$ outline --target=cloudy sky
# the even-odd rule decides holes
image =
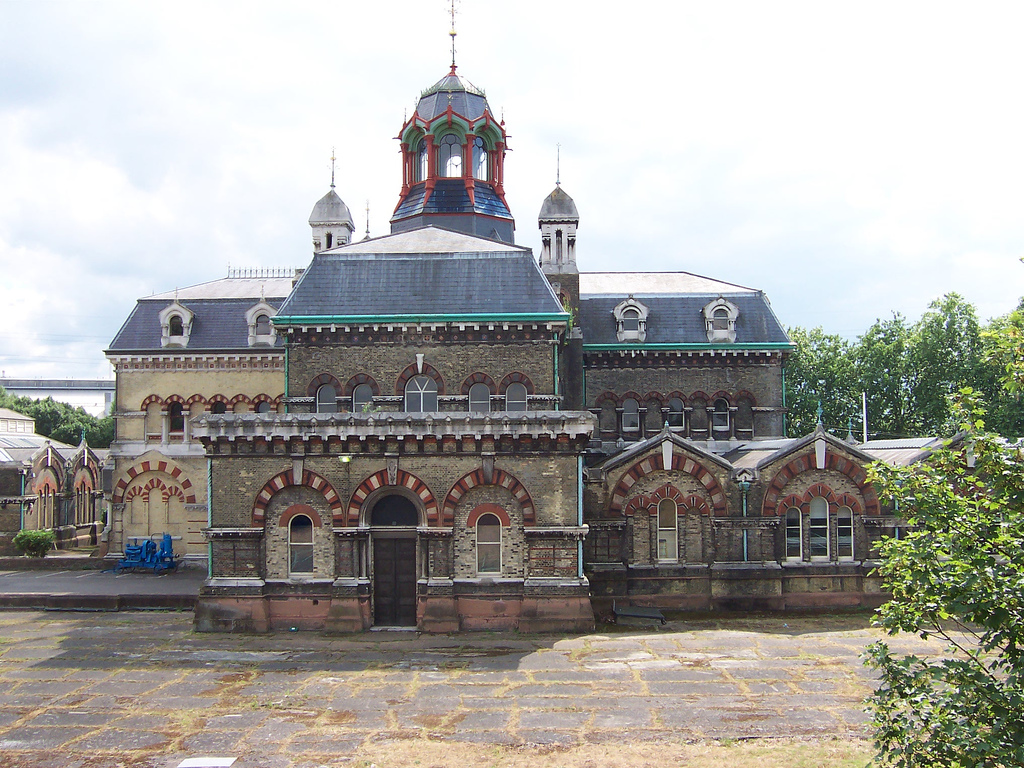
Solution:
[[[539,249],[536,213],[556,179],[556,145],[561,144],[561,180],[580,210],[578,262],[584,270],[683,270],[764,289],[784,325],[816,326],[852,338],[895,310],[915,320],[931,300],[955,290],[974,302],[983,320],[1010,311],[1024,292],[1024,132],[1022,3],[612,2],[460,0],[457,20],[459,73],[486,90],[493,111],[504,113],[512,151],[506,161],[506,188],[520,243]],[[396,133],[421,91],[445,75],[450,60],[445,0],[241,2],[0,0],[0,368],[6,376],[105,377],[111,373],[102,353],[138,297],[222,277],[229,267],[303,267],[312,255],[307,215],[329,186],[332,146],[337,151],[337,189],[363,230],[368,200],[370,234],[385,235],[401,182]]]

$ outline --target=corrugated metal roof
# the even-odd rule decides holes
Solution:
[[[708,340],[703,308],[721,294],[737,306],[739,312],[736,322],[736,344],[752,343],[786,343],[790,341],[785,331],[772,311],[764,295],[758,292],[723,294],[716,293],[636,296],[648,309],[646,343],[707,344]],[[621,293],[616,296],[592,296],[580,299],[580,323],[583,330],[585,344],[618,344],[616,322],[612,311],[627,295]]]

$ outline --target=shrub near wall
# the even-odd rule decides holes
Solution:
[[[44,558],[54,545],[55,537],[53,532],[48,530],[23,530],[16,534],[13,540],[15,547],[26,556]]]

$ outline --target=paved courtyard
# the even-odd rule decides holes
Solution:
[[[879,636],[866,615],[778,617],[672,622],[666,627],[609,628],[608,633],[569,637],[482,633],[438,637],[406,632],[381,632],[335,637],[306,633],[240,636],[193,634],[190,612],[79,613],[0,611],[0,766],[177,766],[182,760],[199,756],[237,757],[236,766],[319,766],[352,763],[362,744],[388,739],[560,747],[629,741],[676,743],[689,740],[787,736],[866,738],[862,701],[873,681],[858,657],[867,643]],[[937,653],[941,648],[912,638],[900,638],[897,647]]]

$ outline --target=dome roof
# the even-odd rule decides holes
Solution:
[[[573,220],[578,221],[579,215],[573,199],[559,186],[557,186],[545,199],[538,217],[539,221],[554,220]]]
[[[484,91],[458,75],[454,68],[436,83],[422,92],[416,107],[416,113],[422,119],[429,122],[439,115],[445,113],[450,102],[454,112],[470,120],[475,120],[481,117],[489,108]]]
[[[316,203],[309,218],[309,222],[311,226],[319,224],[346,224],[354,231],[354,223],[348,207],[337,194],[333,188]]]

